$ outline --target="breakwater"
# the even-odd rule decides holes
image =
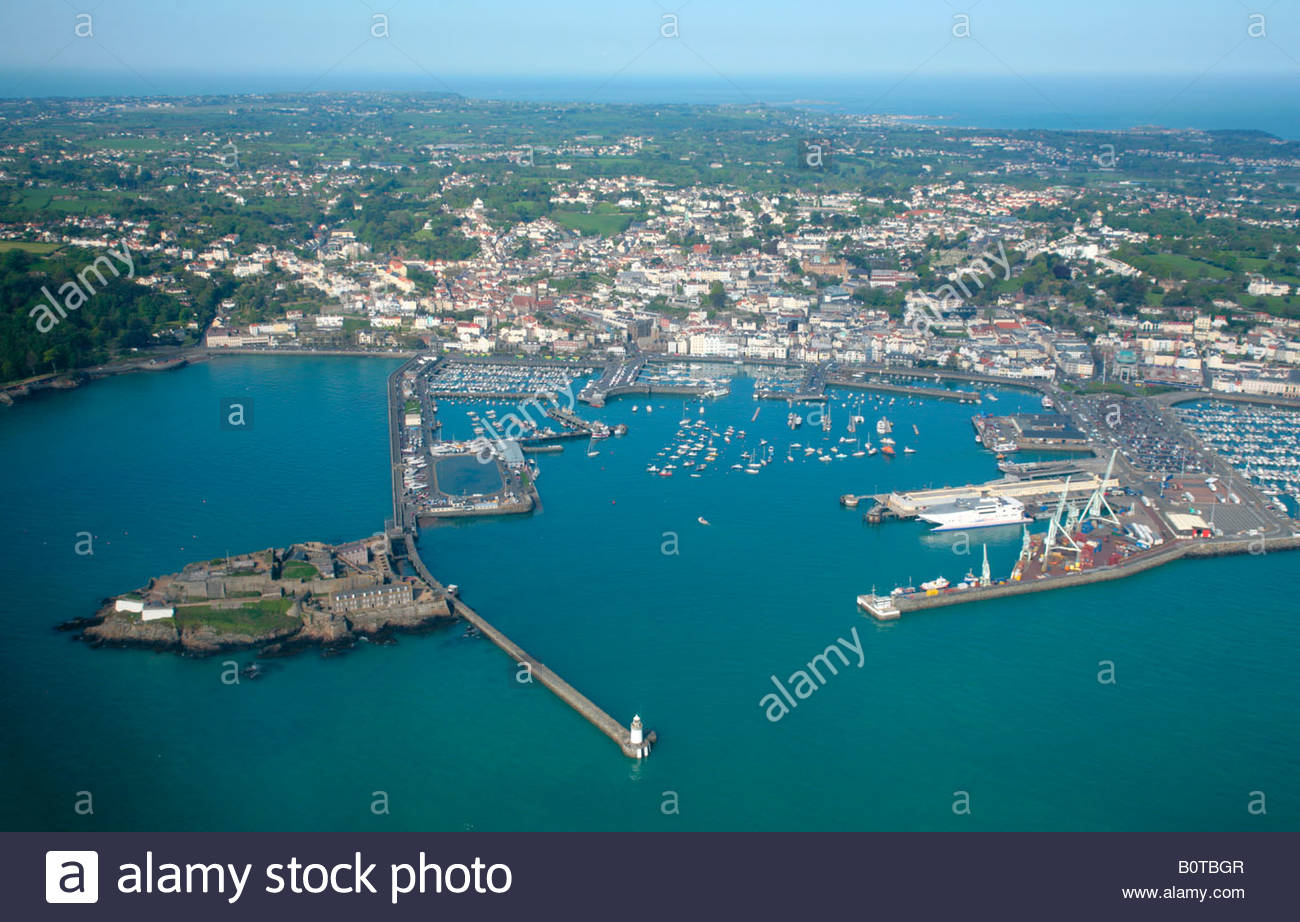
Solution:
[[[899,614],[972,602],[984,601],[1118,580],[1160,567],[1183,558],[1214,557],[1266,553],[1300,548],[1300,537],[1289,536],[1269,539],[1183,540],[1166,549],[1152,551],[1114,566],[1104,566],[1050,576],[1042,579],[1005,582],[989,586],[945,590],[932,595],[919,593],[889,597],[893,609]],[[873,597],[882,602],[885,597]]]
[[[912,385],[905,385],[859,379],[851,377],[831,377],[826,380],[827,385],[849,389],[864,390],[905,395],[915,397],[957,401],[967,403],[978,403],[981,399],[979,394],[973,391],[955,390]]]

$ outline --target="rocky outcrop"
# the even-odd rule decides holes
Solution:
[[[186,653],[202,656],[229,650],[237,650],[257,648],[293,637],[301,631],[301,625],[291,625],[281,629],[262,632],[246,633],[234,633],[220,632],[208,626],[203,626],[183,628],[180,632],[180,646]]]
[[[81,636],[95,646],[105,645],[120,646],[138,646],[156,649],[181,649],[179,630],[173,620],[167,618],[145,623],[111,611],[102,613],[102,620],[85,628]]]
[[[145,622],[107,607],[86,622],[80,637],[95,646],[142,647],[157,650],[171,650],[190,655],[205,656],[227,651],[255,649],[270,655],[285,653],[297,648],[313,646],[335,649],[346,646],[358,637],[425,630],[453,616],[445,599],[394,608],[350,613],[347,617],[340,613],[295,603],[288,611],[293,623],[265,631],[232,633],[207,625],[178,625],[172,618]]]

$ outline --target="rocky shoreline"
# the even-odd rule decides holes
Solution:
[[[57,630],[78,632],[78,638],[93,648],[136,648],[201,657],[230,652],[257,651],[257,655],[267,657],[287,655],[311,648],[320,648],[326,654],[341,652],[362,639],[382,644],[392,643],[396,635],[425,633],[456,618],[446,599],[394,609],[344,614],[303,608],[296,603],[289,611],[290,616],[300,619],[299,623],[255,632],[222,632],[207,624],[192,626],[178,624],[172,619],[144,622],[114,610],[111,600],[94,617],[78,619],[59,625]]]

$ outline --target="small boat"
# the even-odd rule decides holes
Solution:
[[[916,449],[910,447],[904,447],[903,451],[905,454],[909,454],[916,453]]]
[[[887,456],[892,457],[896,455],[895,450],[891,444],[885,444],[881,447],[880,451]]]
[[[706,525],[706,526],[710,524],[708,520],[701,516],[696,519],[702,525]]]
[[[921,589],[927,591],[933,590],[938,591],[946,588],[950,585],[948,580],[945,577],[941,576],[933,580],[921,583]]]

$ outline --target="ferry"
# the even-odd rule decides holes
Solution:
[[[957,498],[954,502],[929,507],[917,513],[919,518],[934,525],[933,532],[970,529],[1003,525],[1020,524],[1031,521],[1025,514],[1024,504],[1017,499],[1006,497]]]

